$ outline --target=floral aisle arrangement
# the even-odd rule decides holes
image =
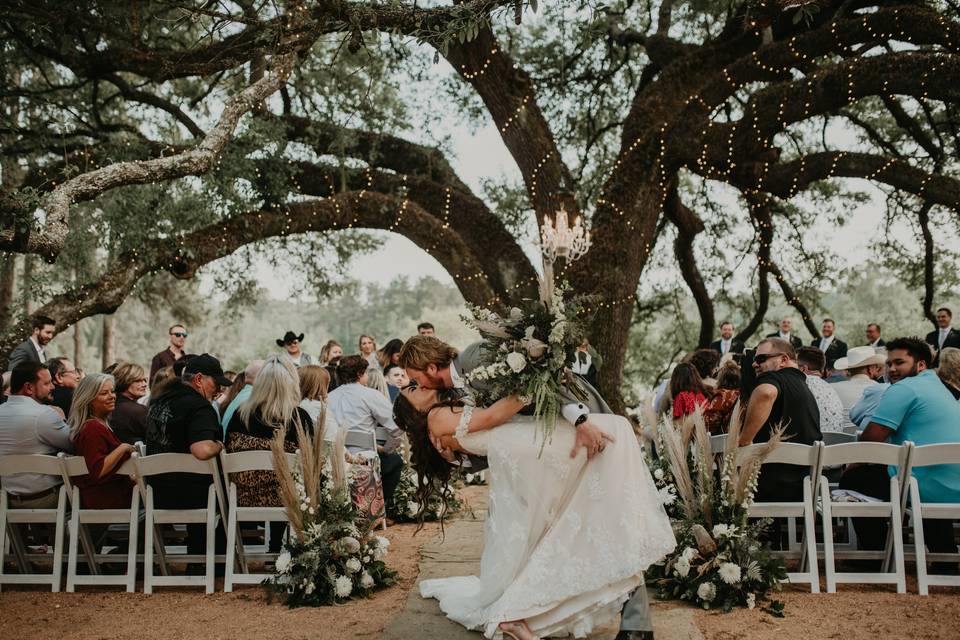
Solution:
[[[394,493],[393,504],[387,511],[387,515],[396,522],[419,522],[420,505],[417,501],[417,475],[414,469],[408,464],[403,470],[400,480]],[[434,522],[458,512],[462,507],[462,503],[457,496],[454,486],[459,479],[456,475],[451,478],[451,492],[436,491],[428,500],[426,507],[423,511],[422,518],[424,522]],[[448,496],[445,503],[443,495]]]
[[[480,364],[469,374],[469,381],[477,391],[477,403],[486,404],[512,394],[529,397],[535,406],[535,414],[545,439],[551,435],[560,414],[561,402],[558,394],[564,386],[581,399],[586,399],[585,393],[568,367],[584,334],[585,298],[569,296],[566,284],[546,286],[541,282],[541,299],[527,301],[520,307],[513,307],[506,316],[481,307],[470,307],[472,317],[463,317],[464,321],[479,332],[484,341]]]
[[[718,478],[714,475],[714,456],[711,452],[710,435],[699,409],[676,427],[669,418],[664,418],[657,430],[657,447],[660,457],[651,462],[651,471],[673,525],[678,544],[674,552],[648,571],[647,581],[656,587],[658,598],[687,600],[707,609],[715,608],[728,611],[737,606],[752,608],[767,600],[771,591],[780,591],[780,581],[786,577],[786,569],[782,559],[774,555],[759,539],[770,523],[769,519],[748,520],[747,514],[755,492],[762,462],[780,441],[782,431],[775,431],[769,442],[750,453],[744,453],[738,446],[740,427],[737,410],[731,422]],[[771,600],[764,609],[779,616],[783,604]]]
[[[264,582],[269,598],[279,597],[289,606],[320,606],[342,602],[351,598],[370,595],[375,589],[393,584],[397,575],[384,564],[390,543],[386,538],[372,535],[371,522],[356,506],[350,498],[342,436],[335,442],[330,456],[325,456],[323,437],[313,437],[298,427],[298,464],[291,469],[283,449],[284,432],[279,432],[272,443],[273,460],[284,507],[290,522],[290,533],[275,564],[275,575]]]

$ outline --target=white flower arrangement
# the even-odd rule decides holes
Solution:
[[[686,577],[690,570],[691,566],[689,561],[685,558],[681,556],[674,564],[674,568],[677,574],[681,577]]]
[[[724,583],[731,585],[739,583],[741,579],[741,567],[734,563],[726,562],[721,564],[718,570],[718,574]]]
[[[360,572],[362,568],[362,564],[360,560],[356,558],[349,558],[345,563],[345,568],[348,574],[354,574]]]
[[[334,585],[335,593],[338,598],[344,599],[350,596],[353,588],[352,580],[348,576],[342,575],[336,578]]]
[[[288,551],[284,550],[278,556],[275,562],[275,569],[280,573],[286,573],[290,567],[291,563],[291,555]]]
[[[712,582],[705,582],[700,584],[697,590],[697,596],[702,600],[709,603],[716,597],[716,588]]]
[[[371,588],[375,582],[373,578],[369,573],[363,572],[360,578],[360,586],[366,589]]]

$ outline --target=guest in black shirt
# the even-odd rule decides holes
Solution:
[[[751,395],[740,440],[740,446],[769,441],[772,429],[781,424],[786,428],[784,438],[793,443],[811,444],[822,438],[819,426],[819,410],[815,399],[808,387],[806,377],[797,367],[795,350],[789,342],[778,338],[769,338],[760,342],[753,358],[753,367],[757,374],[756,385]],[[795,465],[769,464],[762,467],[755,499],[759,501],[802,501],[802,480],[809,470]]]
[[[65,416],[69,416],[74,391],[79,381],[78,371],[73,363],[67,357],[53,357],[44,364],[49,371],[54,385],[51,404],[63,410]]]
[[[110,417],[110,424],[115,434],[121,442],[134,444],[138,441],[145,441],[146,435],[147,407],[137,402],[147,394],[147,382],[146,373],[143,367],[137,364],[128,362],[121,362],[114,370],[113,374],[115,381],[116,405]]]

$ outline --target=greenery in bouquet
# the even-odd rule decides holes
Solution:
[[[529,397],[534,404],[536,416],[545,440],[552,434],[561,408],[560,391],[565,387],[582,400],[587,397],[568,366],[584,336],[583,321],[586,308],[586,297],[568,295],[568,286],[562,282],[540,300],[527,300],[504,315],[488,309],[471,306],[472,317],[464,317],[464,321],[479,332],[484,341],[480,363],[468,376],[478,402],[484,405],[511,394]]]
[[[400,480],[394,493],[393,505],[387,508],[387,515],[396,522],[420,522],[421,506],[417,499],[417,473],[411,466],[407,465],[401,474]],[[440,486],[428,499],[426,506],[422,513],[422,520],[428,522],[435,522],[460,511],[462,507],[462,503],[456,495],[455,486],[459,476],[453,475],[450,481],[450,491],[443,491]],[[445,501],[443,496],[447,496]]]
[[[390,542],[384,537],[371,535],[373,525],[351,500],[347,482],[347,474],[342,435],[334,444],[331,455],[325,455],[323,439],[319,435],[315,438],[298,427],[298,451],[297,462],[292,469],[283,448],[284,433],[280,430],[272,443],[274,466],[284,507],[290,523],[289,535],[275,563],[275,574],[263,582],[270,599],[278,597],[291,607],[329,605],[357,597],[367,597],[376,589],[394,584],[397,574],[387,567],[385,560]]]
[[[748,510],[755,494],[761,463],[779,443],[782,431],[776,430],[768,443],[746,454],[738,446],[740,426],[737,410],[729,428],[726,447],[721,456],[719,478],[715,474],[715,456],[711,451],[710,436],[700,410],[676,425],[666,416],[656,429],[659,458],[651,461],[651,472],[673,526],[678,543],[675,551],[648,571],[647,578],[660,598],[687,600],[706,609],[714,608],[727,611],[739,606],[751,608],[767,600],[771,591],[779,591],[781,580],[786,577],[786,569],[782,559],[774,555],[760,539],[770,523],[769,519],[748,519]],[[764,609],[778,616],[782,610],[781,602],[770,601]]]

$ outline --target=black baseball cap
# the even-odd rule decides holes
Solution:
[[[201,374],[213,377],[219,386],[228,386],[232,384],[231,380],[225,376],[219,360],[210,354],[205,353],[193,357],[187,362],[184,368],[184,373],[188,374]]]

